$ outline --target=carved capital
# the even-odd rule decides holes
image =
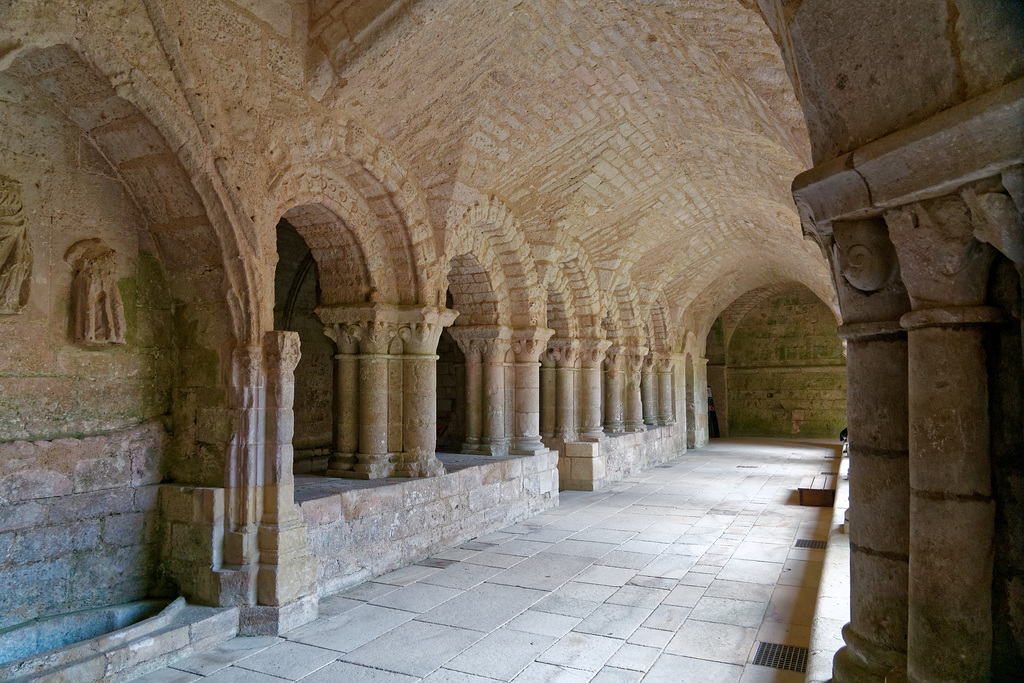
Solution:
[[[359,349],[359,340],[361,335],[357,325],[349,324],[335,324],[325,325],[323,334],[335,342],[337,349],[340,354],[348,354],[353,355],[358,353]]]
[[[408,323],[397,327],[397,334],[403,342],[405,354],[416,355],[432,355],[436,352],[439,339],[444,327],[439,324],[430,322],[420,322],[416,323]]]
[[[957,195],[946,195],[940,197],[911,204],[885,212],[885,217],[899,256],[900,270],[914,309],[948,306],[972,306],[984,304],[987,289],[988,271],[996,252],[990,245],[979,242],[974,236],[974,223],[967,203]]]
[[[263,347],[266,365],[270,368],[276,368],[279,373],[286,374],[293,373],[301,357],[299,334],[295,332],[274,330],[265,333]]]
[[[833,235],[824,241],[828,247],[826,255],[830,264],[844,323],[898,321],[901,315],[910,309],[910,303],[900,275],[898,255],[889,238],[889,231],[883,219],[836,221],[833,225]]]
[[[587,368],[601,368],[607,350],[611,345],[611,341],[600,339],[583,339],[579,341],[579,356],[582,367]]]
[[[575,367],[576,364],[580,357],[580,344],[578,340],[564,339],[557,339],[549,341],[550,354],[554,362],[560,367]]]
[[[603,361],[604,369],[609,377],[618,377],[625,359],[624,349],[620,346],[611,346],[606,353]]]
[[[969,208],[974,224],[974,237],[981,242],[990,244],[1014,262],[1019,268],[1024,266],[1024,219],[1014,200],[1009,194],[997,191],[981,192],[969,187],[960,193]]]

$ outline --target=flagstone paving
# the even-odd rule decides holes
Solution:
[[[795,539],[827,540],[833,509],[798,506],[795,491],[803,477],[832,467],[838,447],[827,442],[756,439],[719,440],[597,492],[562,492],[559,508],[375,579],[345,593],[321,600],[321,619],[278,637],[239,638],[138,679],[146,682],[319,681],[391,683],[598,682],[802,682],[805,676],[751,664],[758,640],[808,647],[824,550],[794,548]]]

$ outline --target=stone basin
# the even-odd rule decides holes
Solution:
[[[37,619],[0,631],[0,681],[111,681],[139,675],[233,637],[238,629],[238,608],[222,609],[189,605],[180,597],[174,600],[145,600]]]

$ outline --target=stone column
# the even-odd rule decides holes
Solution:
[[[658,422],[661,425],[667,426],[676,424],[675,411],[675,398],[673,388],[673,361],[669,358],[661,358],[657,362],[658,407],[659,405]]]
[[[623,408],[623,388],[622,367],[624,356],[622,347],[614,346],[609,349],[604,360],[605,374],[605,410],[604,429],[607,434],[622,433],[624,429]]]
[[[842,629],[846,645],[834,657],[834,680],[838,683],[861,681],[882,681],[893,671],[905,676],[907,636],[907,594],[909,547],[909,479],[907,389],[907,337],[898,320],[911,307],[899,275],[898,261],[883,220],[837,221],[833,227],[834,248],[829,251],[844,321],[838,332],[847,343],[847,408],[849,435],[851,621]]]
[[[581,397],[580,439],[584,441],[599,441],[604,437],[603,423],[602,387],[601,382],[603,361],[610,342],[605,340],[585,339],[580,344],[581,384],[579,390]]]
[[[351,474],[354,470],[358,448],[359,418],[358,349],[358,334],[349,325],[335,324],[325,326],[325,334],[335,342],[339,353],[335,355],[334,374],[334,404],[333,447],[326,475],[342,477]]]
[[[510,349],[510,340],[506,338],[494,338],[485,340],[482,356],[482,416],[481,449],[489,455],[504,455],[508,453],[509,439],[505,431],[506,419],[505,358]]]
[[[551,437],[555,436],[557,406],[556,361],[552,352],[548,349],[540,358],[541,365],[540,372],[541,394],[541,416],[540,431],[542,437]]]
[[[656,381],[656,374],[653,368],[654,364],[653,359],[653,355],[650,354],[643,359],[641,374],[641,389],[642,411],[644,424],[648,426],[656,426],[658,423],[658,407]]]
[[[624,362],[626,415],[625,426],[626,431],[635,432],[646,431],[643,411],[643,406],[641,380],[642,369],[648,349],[644,347],[630,348],[625,357]]]
[[[575,414],[575,372],[576,364],[579,358],[579,342],[574,340],[559,339],[551,352],[556,364],[556,425],[555,436],[567,443],[575,441],[577,437]]]
[[[545,351],[547,342],[554,331],[544,328],[534,328],[514,331],[511,347],[514,354],[515,386],[514,398],[515,408],[515,430],[511,453],[529,455],[548,450],[540,440],[540,354]]]
[[[260,633],[277,634],[316,619],[318,601],[316,591],[317,563],[308,546],[305,524],[294,501],[293,457],[294,415],[294,371],[300,357],[299,335],[294,332],[272,331],[264,336],[264,349],[267,379],[265,456],[263,478],[263,510],[258,532],[259,566],[257,574],[257,606],[243,607],[240,617],[245,631],[253,635]]]
[[[388,450],[388,352],[390,343],[397,333],[394,324],[377,320],[359,324],[360,347],[359,368],[359,450],[353,476],[357,478],[368,479],[387,477],[393,473],[394,465]]]
[[[996,252],[974,238],[970,212],[962,198],[949,195],[892,209],[885,214],[913,309],[900,320],[908,333],[910,448],[910,540],[907,672],[909,681],[989,680],[991,670],[992,642],[992,591],[994,519],[989,444],[988,384],[983,326],[1001,320],[1001,311],[985,306],[989,267]]]
[[[437,360],[436,349],[442,330],[453,322],[457,314],[453,311],[423,309],[422,320],[403,324],[397,331],[403,342],[403,391],[404,405],[403,438],[403,452],[395,474],[399,476],[412,477],[436,476],[444,473],[444,467],[436,455]]]
[[[465,441],[462,448],[462,452],[468,454],[481,454],[483,402],[482,356],[484,345],[481,341],[457,337],[454,328],[452,333],[464,355],[466,364],[465,373],[465,391],[466,403],[465,426]]]

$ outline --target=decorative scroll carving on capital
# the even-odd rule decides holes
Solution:
[[[98,239],[87,239],[74,243],[65,254],[65,260],[76,272],[72,285],[73,326],[75,343],[85,346],[94,347],[110,344],[125,344],[126,324],[122,299],[114,275],[117,259],[116,252]]]
[[[486,363],[499,363],[504,362],[506,356],[511,346],[511,340],[503,338],[490,338],[492,339],[473,340],[480,344],[482,360]]]
[[[417,355],[431,355],[436,352],[437,346],[443,327],[435,323],[406,323],[397,329],[397,335],[404,343],[404,350],[406,354]]]
[[[863,293],[876,292],[889,286],[899,274],[899,265],[897,255],[889,238],[884,224],[876,220],[844,221],[835,223],[833,235],[835,242],[834,251],[840,274],[849,285]]]
[[[885,217],[899,257],[901,273],[915,310],[946,305],[968,306],[984,304],[987,289],[988,271],[996,252],[990,245],[979,242],[974,236],[974,222],[967,204],[960,196],[946,195],[887,211]]]
[[[0,175],[0,314],[19,314],[28,302],[32,267],[32,251],[28,238],[22,205],[20,183],[10,178]]]
[[[828,246],[827,255],[838,296],[844,324],[898,320],[911,306],[900,275],[900,265],[897,253],[889,237],[889,231],[883,219],[870,219],[834,222],[832,236],[824,239]]]
[[[264,352],[268,366],[277,368],[278,372],[285,374],[293,373],[301,357],[299,333],[294,332],[274,330],[264,334]]]

